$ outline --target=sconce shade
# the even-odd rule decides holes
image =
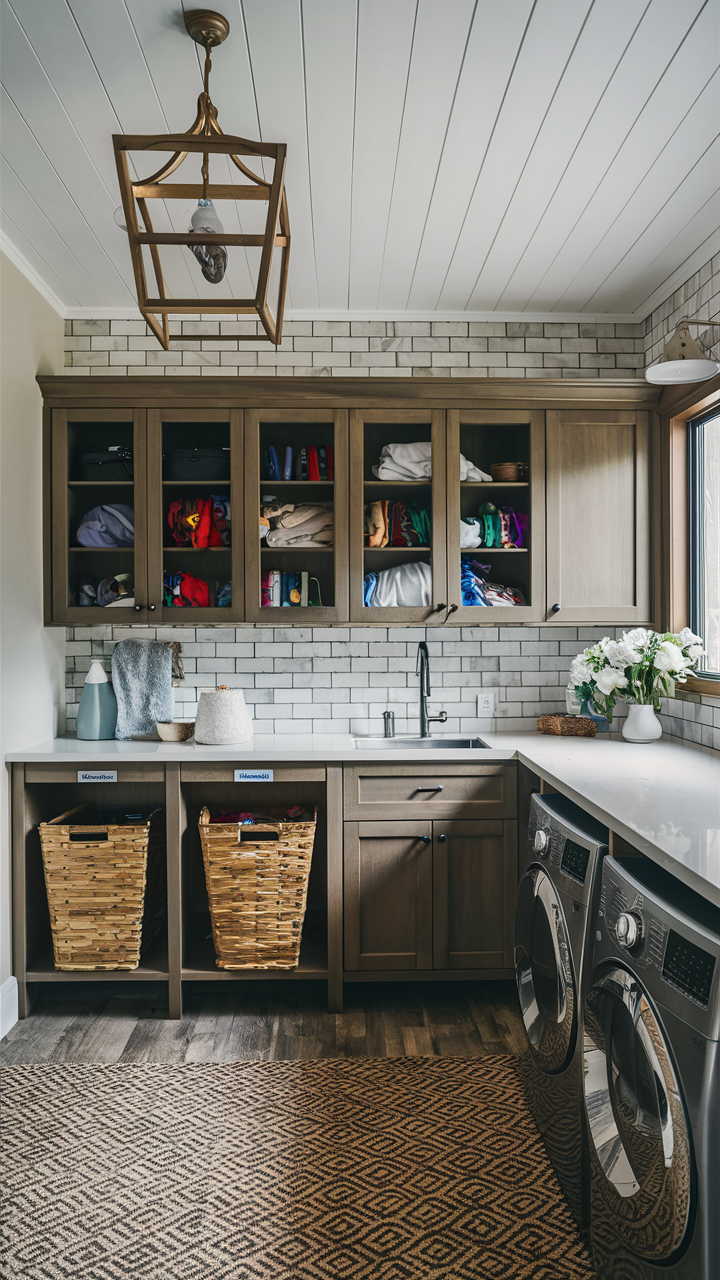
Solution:
[[[648,382],[658,385],[688,384],[708,380],[720,371],[720,363],[705,354],[690,334],[689,324],[708,325],[714,323],[705,321],[691,321],[684,319],[679,322],[673,335],[667,343],[660,359],[646,369],[645,376]]]
[[[210,49],[223,41],[230,27],[220,15],[199,11],[185,16],[189,34],[206,48],[204,88],[198,99],[196,119],[187,133],[167,135],[113,135],[113,144],[139,308],[146,322],[166,351],[170,342],[168,316],[198,315],[252,315],[258,318],[265,334],[259,335],[276,345],[280,344],[289,265],[290,231],[285,185],[286,145],[251,141],[222,133],[209,93]],[[176,262],[173,283],[186,280],[189,270],[198,289],[197,297],[172,296],[162,264],[162,252],[182,252],[183,245],[193,252],[185,264]],[[225,268],[230,256],[227,251],[237,247],[243,251],[242,272],[254,289],[252,296],[233,298]],[[168,160],[148,177],[134,182],[130,172],[129,153],[170,152]],[[263,229],[256,234],[222,230],[233,221],[239,226],[238,213],[244,208],[247,216],[257,209],[256,201],[267,203]],[[174,226],[171,202],[183,201],[186,231],[155,231],[158,218],[149,212],[153,201],[162,225]],[[200,180],[180,182],[174,177],[189,157],[201,161]],[[250,157],[256,165],[273,161],[273,178],[258,175],[243,161]],[[275,307],[269,301],[275,248],[280,250],[279,269],[273,273],[277,288]],[[220,172],[221,181],[210,182],[210,158]],[[222,296],[208,296],[202,278],[214,289],[222,286]],[[260,250],[254,287],[251,251]],[[234,335],[231,340],[258,340],[257,335]],[[196,205],[192,219],[187,216],[187,205]],[[227,215],[213,206],[222,201]],[[239,171],[239,181],[234,181],[232,166]],[[153,291],[148,284],[148,276],[155,279]]]

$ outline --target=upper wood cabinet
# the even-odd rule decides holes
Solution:
[[[651,621],[650,390],[640,386],[545,386],[435,379],[400,386],[399,381],[305,380],[279,387],[259,379],[214,379],[211,386],[106,378],[40,380],[45,395],[45,620],[51,626],[120,621],[177,625],[357,623],[475,626],[540,622],[620,624]],[[332,538],[262,537],[262,506],[314,507]],[[78,531],[86,515],[104,504],[131,509],[135,542],[91,546]],[[215,546],[200,537],[178,537],[174,522],[179,503],[215,499],[229,524]],[[90,605],[93,590],[120,573],[133,592],[131,606]],[[177,589],[184,573],[194,579],[203,604],[184,608]],[[520,476],[502,481],[483,479],[497,463],[521,463]],[[107,472],[89,457],[102,452],[118,461]],[[479,546],[470,521],[492,521]],[[513,606],[487,583],[516,594]]]
[[[147,494],[146,411],[100,409],[54,410],[52,426],[52,467],[46,463],[46,488],[51,494],[51,517],[45,526],[45,620],[56,625],[91,625],[112,620],[147,623],[158,617],[160,594],[151,613],[147,593]],[[119,576],[131,593],[131,606],[109,609],[92,602],[99,583]],[[95,509],[110,505],[119,507],[118,529],[122,531],[117,546],[103,546],[101,532],[80,527],[99,524]]]
[[[651,557],[650,498],[651,485],[649,413],[563,410],[549,410],[546,415],[547,603],[548,618],[559,623],[646,623],[651,621]]]
[[[279,410],[265,411],[245,410],[245,464],[246,484],[245,513],[246,621],[278,624],[343,621],[348,619],[348,411]],[[294,507],[288,514],[294,523],[269,539],[261,536],[261,509],[272,505]],[[301,591],[301,602],[282,600],[282,581]],[[303,535],[300,517],[305,507],[312,532]],[[302,604],[306,586],[308,604]]]

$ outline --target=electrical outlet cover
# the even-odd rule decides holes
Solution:
[[[494,690],[487,690],[477,694],[477,718],[491,718],[495,716],[495,703],[496,695]]]

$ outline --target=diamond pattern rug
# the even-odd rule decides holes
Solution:
[[[3,1246],[0,1275],[18,1280],[386,1280],[591,1280],[593,1272],[528,1110],[515,1060],[504,1056],[475,1059],[415,1058],[261,1062],[225,1064],[10,1065],[3,1070]]]

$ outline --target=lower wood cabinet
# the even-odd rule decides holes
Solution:
[[[407,822],[345,822],[345,860],[344,905],[345,971],[454,970],[493,970],[513,967],[512,931],[517,874],[517,825],[516,821],[446,820]]]

